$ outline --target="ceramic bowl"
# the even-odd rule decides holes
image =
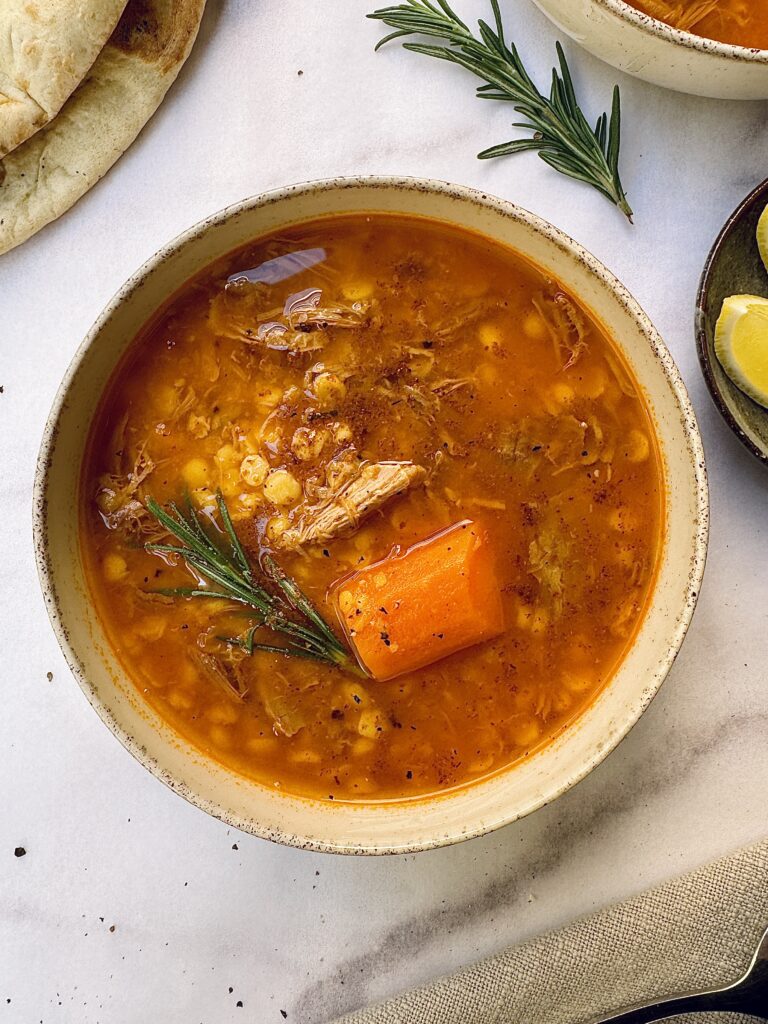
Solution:
[[[332,180],[289,187],[235,205],[202,222],[158,252],[120,289],[82,343],[64,379],[46,428],[37,468],[34,527],[39,571],[52,623],[72,671],[102,720],[146,768],[185,798],[231,825],[259,836],[305,848],[357,854],[415,851],[440,846],[489,832],[546,804],[584,777],[621,740],[653,698],[679,650],[692,615],[704,567],[708,525],[708,498],[701,440],[686,391],[670,355],[653,326],[623,286],[584,249],[541,219],[511,204],[471,190],[435,181],[368,177]],[[109,646],[88,595],[78,545],[78,475],[87,435],[101,393],[125,348],[148,317],[192,275],[222,255],[260,235],[320,216],[358,211],[386,211],[431,217],[480,232],[521,252],[581,298],[621,346],[648,399],[660,441],[668,489],[665,536],[658,581],[638,638],[612,681],[574,725],[520,766],[436,798],[357,805],[298,798],[258,785],[209,760],[181,738],[143,703]]]
[[[620,70],[655,84],[686,93],[721,99],[768,99],[768,50],[752,49],[713,41],[671,27],[637,10],[621,0],[533,0],[536,4],[559,28],[592,53]]]
[[[721,414],[743,444],[768,465],[768,410],[756,403],[733,384],[718,361],[714,349],[714,333],[724,298],[736,294],[753,294],[768,297],[768,274],[759,253],[756,240],[756,223],[768,203],[768,179],[747,196],[727,221],[710,252],[702,275],[696,306],[696,332],[699,361],[712,398]]]

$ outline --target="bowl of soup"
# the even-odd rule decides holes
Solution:
[[[482,834],[525,815],[574,785],[619,742],[650,702],[674,660],[692,615],[704,567],[708,508],[703,454],[695,418],[677,370],[660,337],[622,285],[585,250],[539,218],[507,202],[456,185],[410,179],[360,178],[297,185],[230,207],[190,230],[151,258],[114,297],[79,349],[58,394],[43,440],[36,483],[35,533],[40,576],[54,627],[74,675],[103,721],[150,772],[201,808],[245,831],[292,845],[344,853],[389,853],[431,848]]]
[[[658,85],[691,94],[724,99],[765,99],[768,95],[768,0],[534,0],[536,4],[561,29],[592,53],[621,70]]]

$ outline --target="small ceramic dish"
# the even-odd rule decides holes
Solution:
[[[701,279],[696,306],[696,335],[699,360],[710,393],[720,413],[743,444],[760,459],[768,464],[768,410],[756,403],[738,388],[725,373],[714,351],[715,328],[725,297],[736,294],[751,294],[768,297],[768,274],[760,256],[756,240],[756,228],[759,217],[768,203],[768,179],[748,195],[727,221],[708,256]]]
[[[632,7],[621,0],[533,0],[536,4],[558,27],[590,52],[620,70],[660,86],[691,94],[724,99],[763,99],[768,97],[768,50],[754,49],[718,42],[676,29]]]
[[[694,414],[675,364],[658,333],[624,287],[592,255],[552,226],[516,206],[469,189],[434,181],[368,177],[331,180],[288,187],[230,207],[191,229],[157,253],[119,290],[82,343],[60,388],[44,434],[36,476],[34,532],[41,583],[54,629],[73,673],[102,720],[147,769],[193,803],[230,824],[259,836],[306,848],[355,854],[403,852],[432,848],[483,834],[541,807],[578,782],[616,746],[650,703],[671,667],[690,623],[704,570],[708,530],[708,496],[702,446]],[[468,786],[426,799],[358,804],[300,798],[257,784],[208,759],[183,739],[144,702],[109,643],[91,601],[81,562],[79,540],[79,472],[90,425],[104,388],[127,346],[154,311],[196,272],[251,239],[317,217],[355,212],[388,212],[429,217],[478,232],[522,253],[580,297],[620,347],[644,392],[655,423],[667,486],[664,539],[655,589],[636,638],[614,677],[575,723],[527,761]]]

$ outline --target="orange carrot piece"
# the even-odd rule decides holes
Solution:
[[[364,668],[377,680],[386,680],[423,667],[460,650],[496,636],[504,630],[503,609],[492,549],[485,529],[470,520],[465,520],[413,546],[401,554],[396,548],[389,556],[358,571],[340,583],[336,591],[337,612],[347,636]]]

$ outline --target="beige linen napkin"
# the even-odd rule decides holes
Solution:
[[[487,959],[467,969],[385,1003],[345,1017],[336,1024],[578,1024],[626,1006],[689,991],[725,986],[737,979],[746,968],[768,922],[768,844],[767,840],[564,928]],[[752,1019],[734,1014],[707,1014],[679,1018],[687,1022],[734,1024]]]

